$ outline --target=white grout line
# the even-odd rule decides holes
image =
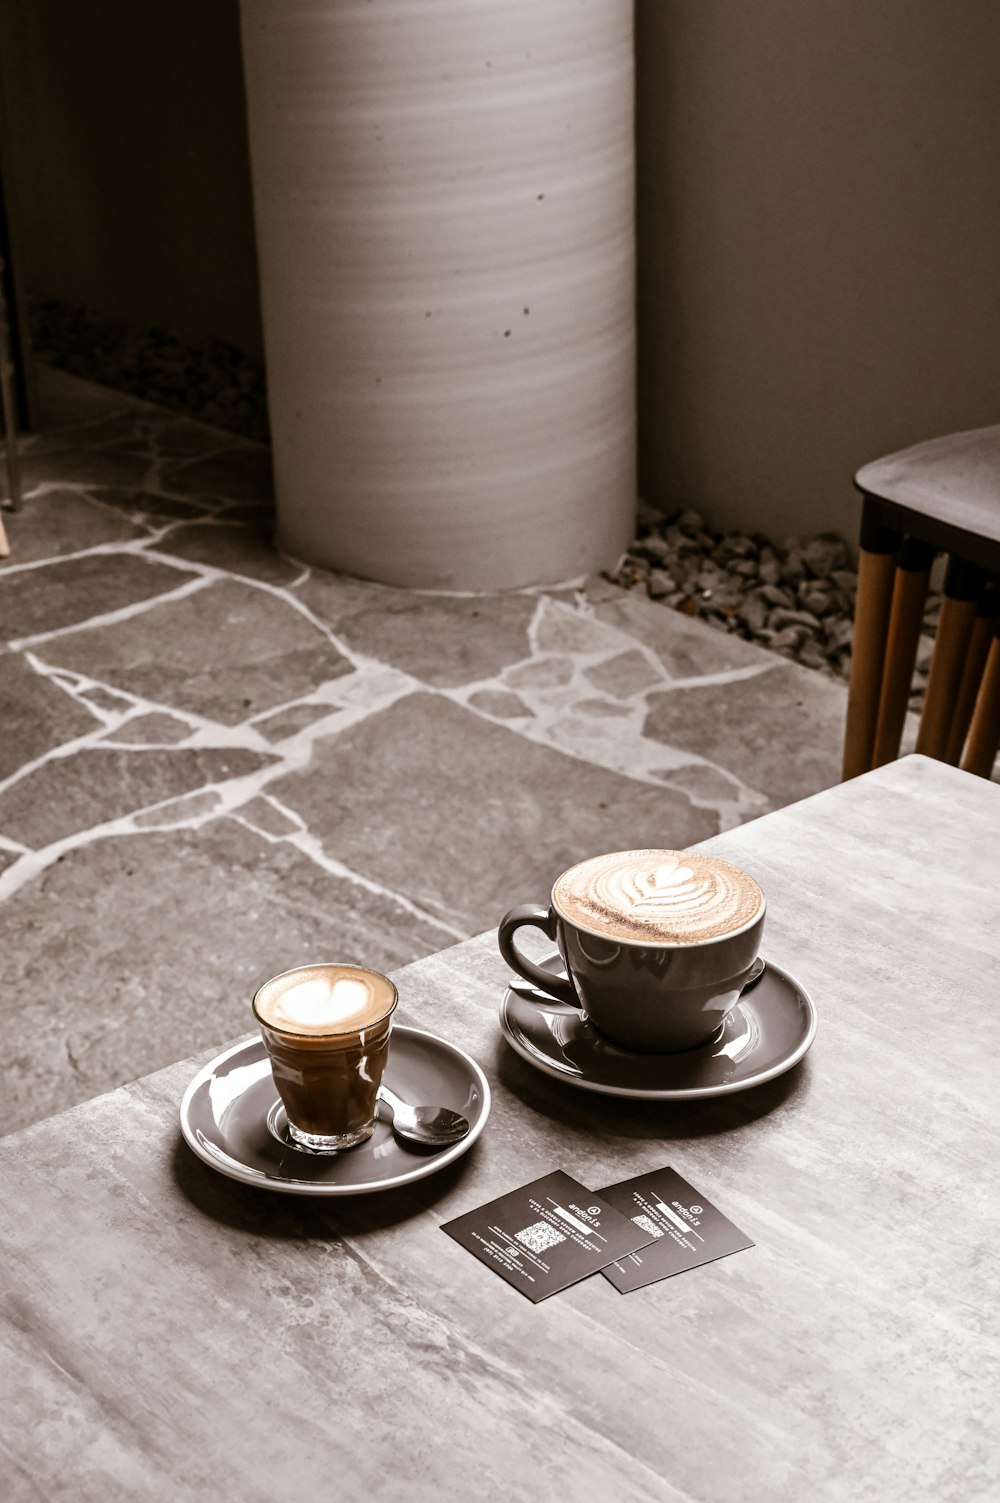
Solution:
[[[304,828],[300,831],[283,838],[286,843],[292,845],[331,875],[348,880],[373,894],[387,898],[424,923],[431,925],[446,934],[455,942],[470,937],[469,932],[453,925],[400,893],[354,871],[326,853],[315,836]]]
[[[143,555],[148,538],[112,540],[67,553],[5,565],[0,573],[0,581],[21,574],[88,558],[120,554]],[[129,521],[129,514],[110,508],[114,515],[120,519]],[[170,561],[175,569],[184,564],[175,558]]]
[[[544,596],[539,596],[530,621],[527,628],[527,638],[530,651],[528,659],[523,661],[528,661],[540,655],[541,650],[538,644],[538,632],[546,611],[547,602]]]
[[[114,610],[98,614],[83,621],[44,632],[36,633],[20,639],[11,640],[8,645],[13,651],[40,645],[59,637],[80,631],[93,630],[102,627],[126,622],[156,607],[182,599],[205,588],[210,581],[196,576],[174,589],[133,602]]]
[[[262,793],[254,800],[249,801],[232,812],[229,817],[235,820],[273,844],[286,841],[291,833],[306,830],[307,826],[297,812],[288,808],[274,795]],[[289,828],[281,832],[272,831],[254,823],[248,811],[252,804],[264,802],[289,823]]]
[[[713,687],[721,687],[755,678],[773,671],[787,661],[774,654],[775,663],[767,662],[759,664],[751,664],[738,668],[722,670],[702,675],[693,675],[682,678],[672,679],[669,683],[651,692],[664,692]]]
[[[457,599],[495,598],[499,594],[514,596],[538,596],[542,598],[551,592],[570,590],[582,591],[589,576],[584,574],[562,581],[519,587],[502,591],[481,589],[475,590],[453,590],[437,587],[429,588],[405,587],[408,594],[430,597],[443,597]]]

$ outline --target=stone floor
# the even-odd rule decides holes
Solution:
[[[598,579],[498,595],[415,594],[307,568],[273,550],[268,451],[247,441],[62,377],[48,394],[58,424],[23,442],[26,507],[6,520],[13,553],[0,569],[0,700],[0,962],[7,1019],[0,1073],[0,1132],[13,1129],[246,1029],[251,991],[268,976],[302,960],[350,959],[389,970],[494,924],[516,900],[541,899],[564,866],[598,850],[689,844],[837,781],[845,700],[844,686]]]

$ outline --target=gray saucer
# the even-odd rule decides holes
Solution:
[[[406,1102],[445,1105],[469,1118],[470,1133],[458,1143],[433,1153],[405,1148],[392,1134],[389,1117],[377,1120],[373,1136],[365,1143],[335,1155],[314,1155],[292,1147],[263,1042],[258,1034],[233,1045],[204,1066],[185,1091],[180,1110],[181,1129],[186,1142],[203,1161],[221,1173],[246,1184],[281,1192],[317,1196],[361,1194],[396,1188],[434,1174],[469,1150],[484,1128],[490,1109],[490,1087],[479,1065],[461,1049],[429,1033],[398,1024],[393,1027],[385,1081]]]
[[[715,1037],[700,1048],[669,1054],[637,1054],[618,1049],[600,1036],[577,1008],[553,1000],[549,1003],[531,1002],[508,989],[500,1010],[501,1027],[512,1048],[528,1062],[549,1075],[586,1090],[625,1097],[672,1100],[710,1097],[745,1090],[778,1076],[800,1061],[812,1043],[817,1023],[816,1008],[805,990],[781,968],[769,960],[761,980],[738,1002]],[[559,956],[552,955],[540,963],[555,972],[562,970]]]

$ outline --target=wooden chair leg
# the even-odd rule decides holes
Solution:
[[[970,638],[944,759],[952,765],[958,765],[969,727],[988,656],[1000,616],[1000,590],[991,587],[981,598]]]
[[[965,770],[986,778],[990,777],[1000,742],[1000,636],[994,636],[989,652],[973,715],[962,766]]]
[[[923,621],[923,613],[935,551],[932,547],[916,539],[908,538],[903,543],[897,562],[884,662],[878,719],[871,765],[878,767],[898,756]]]
[[[2,517],[0,517],[0,558],[4,558],[9,556],[10,550],[9,545],[3,523]]]
[[[888,629],[895,572],[895,557],[902,540],[899,530],[882,526],[874,503],[865,496],[858,561],[858,586],[856,599],[842,774],[844,781],[871,769],[878,715],[885,646]]]
[[[977,600],[985,582],[985,570],[953,557],[949,561],[944,588],[944,596],[936,634],[934,650],[916,746],[916,752],[940,759],[944,758],[977,609]]]

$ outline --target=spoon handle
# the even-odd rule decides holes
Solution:
[[[526,1000],[540,1003],[566,1012],[570,1012],[579,1015],[580,1010],[578,1006],[566,1003],[552,993],[543,990],[537,987],[532,983],[516,977],[507,977],[506,983],[509,990]]]

